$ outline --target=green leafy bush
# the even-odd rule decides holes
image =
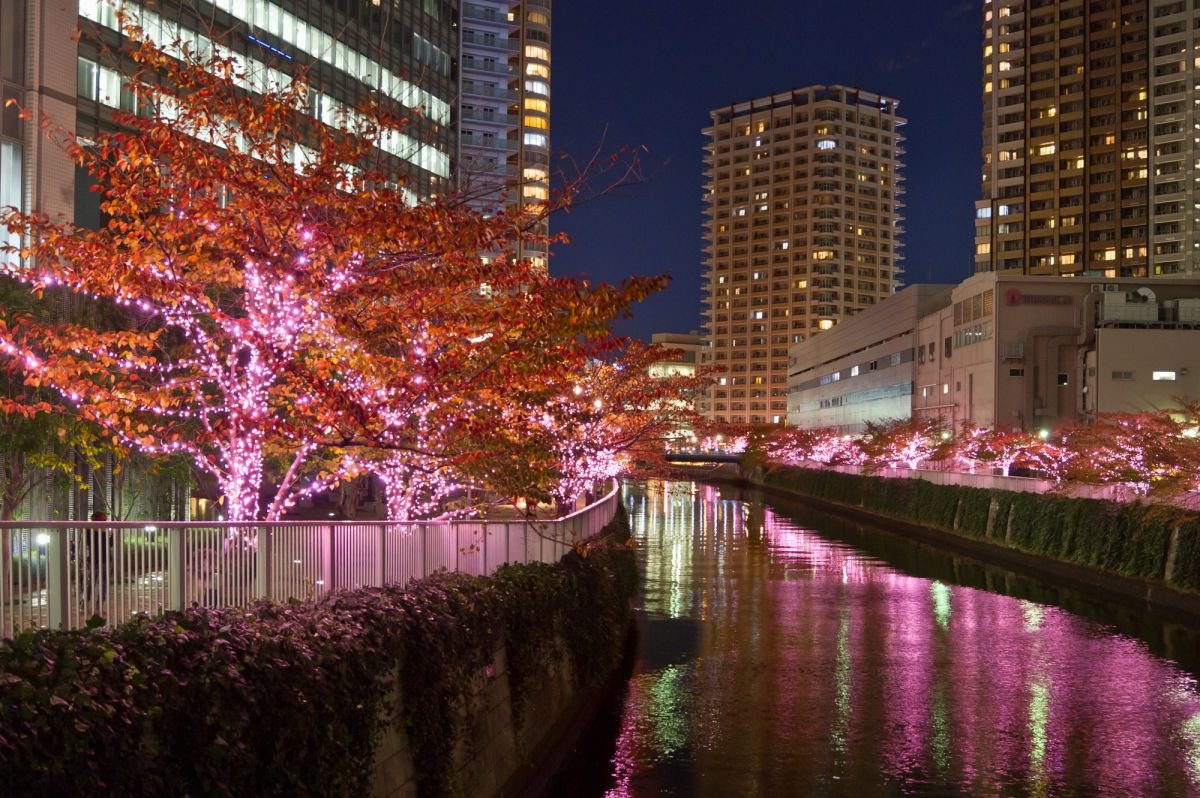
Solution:
[[[766,485],[841,504],[865,509],[887,517],[989,540],[1029,552],[1138,578],[1168,581],[1179,588],[1200,589],[1200,516],[1166,506],[1071,498],[1054,494],[1042,494],[941,485],[926,481],[846,474],[827,470],[779,467],[768,470],[763,477]],[[1178,527],[1178,545],[1172,574],[1165,573],[1172,532]],[[987,537],[987,524],[993,501],[996,505],[991,535]]]
[[[603,678],[617,661],[630,619],[630,601],[636,590],[637,574],[623,510],[597,541],[554,565],[509,565],[487,579],[445,572],[407,585],[339,593],[317,602],[214,611],[194,609],[116,627],[74,632],[45,631],[23,634],[0,647],[0,793],[8,795],[94,796],[331,796],[364,794],[390,698],[398,690],[402,700],[397,720],[407,732],[421,795],[442,795],[451,790],[451,756],[472,682],[504,647],[516,714],[552,663],[564,654],[581,683]]]

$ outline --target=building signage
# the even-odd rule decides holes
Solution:
[[[1016,289],[1011,289],[1005,293],[1007,304],[1011,306],[1022,305],[1041,305],[1068,306],[1073,304],[1075,298],[1070,295],[1032,294],[1024,294]]]

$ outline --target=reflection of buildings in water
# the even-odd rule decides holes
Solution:
[[[1168,664],[1149,655],[1143,644],[1108,632],[1057,608],[911,576],[752,504],[726,499],[712,486],[662,483],[628,494],[647,575],[646,610],[701,621],[698,653],[690,667],[638,676],[648,680],[642,700],[656,707],[630,710],[654,717],[635,737],[647,757],[693,756],[696,771],[717,780],[708,793],[801,794],[836,787],[847,793],[877,794],[881,776],[901,784],[949,784],[972,794],[1059,793],[1069,785],[1114,785],[1112,795],[1185,795],[1200,792],[1200,704],[1193,683]]]

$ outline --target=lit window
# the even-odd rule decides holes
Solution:
[[[834,321],[830,319],[821,319],[818,325],[820,330],[827,330],[831,329],[834,325]]]
[[[526,98],[524,102],[524,106],[527,111],[534,111],[549,114],[549,105],[547,100],[535,98]]]
[[[536,59],[548,62],[550,60],[548,48],[530,45],[525,46],[525,57],[531,59]]]
[[[539,12],[529,12],[527,15],[527,20],[533,23],[547,26],[550,24],[549,19],[546,14]]]
[[[547,136],[543,134],[526,132],[523,139],[526,146],[545,148],[548,147],[548,141]]]
[[[830,150],[836,148],[837,144],[835,140],[829,139],[819,139],[816,144],[818,150]]]
[[[550,95],[549,84],[542,80],[530,79],[524,81],[524,91],[548,96]]]
[[[856,365],[851,367],[850,372],[850,376],[853,377],[858,376],[860,372],[860,367]]]
[[[524,125],[527,127],[531,127],[536,129],[545,130],[549,129],[549,120],[545,118],[525,115],[523,119]]]
[[[526,66],[526,74],[530,76],[549,79],[550,75],[548,67],[542,64],[528,63]]]
[[[543,181],[548,180],[548,174],[547,170],[538,168],[525,168],[523,171],[523,178],[527,181]]]
[[[1154,371],[1152,374],[1152,381],[1176,381],[1176,371]]]

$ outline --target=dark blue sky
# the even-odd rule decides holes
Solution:
[[[554,5],[552,136],[554,149],[582,159],[593,152],[603,137],[609,150],[624,144],[648,147],[643,159],[650,180],[586,204],[554,219],[554,229],[568,232],[574,243],[557,248],[552,273],[614,282],[627,275],[670,273],[672,286],[637,309],[635,318],[619,325],[622,333],[648,338],[652,332],[700,329],[702,135],[710,109],[812,84],[845,84],[895,97],[907,119],[905,282],[953,282],[968,276],[972,264],[973,202],[977,199],[980,151],[982,2],[978,0],[695,0],[571,0]]]

